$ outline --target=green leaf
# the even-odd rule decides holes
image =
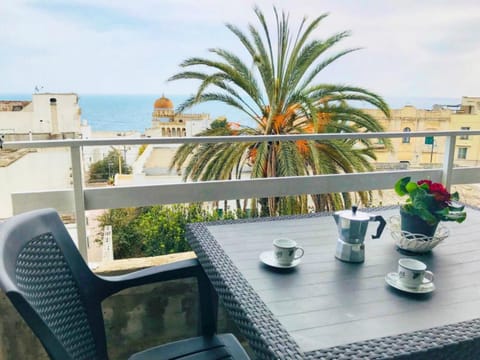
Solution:
[[[411,193],[417,190],[418,189],[418,185],[414,182],[408,182],[405,187],[406,191],[409,193]]]
[[[396,182],[396,183],[394,188],[396,193],[400,196],[403,196],[409,193],[408,192],[406,189],[406,185],[410,182],[411,177],[405,177],[400,179]]]
[[[420,185],[420,188],[424,189],[426,191],[430,190],[429,189],[429,185],[426,183],[424,183]]]
[[[465,207],[464,205],[456,205],[450,204],[452,205],[449,205],[448,209],[453,212],[456,212],[463,211]]]
[[[459,199],[459,195],[458,192],[455,192],[451,194],[451,200],[456,201],[460,200]]]

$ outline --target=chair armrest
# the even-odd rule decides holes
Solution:
[[[197,279],[199,298],[199,310],[200,314],[199,329],[199,333],[205,335],[215,334],[217,327],[218,297],[209,280],[197,259],[188,259],[144,269],[123,275],[111,276],[96,276],[101,283],[95,287],[101,292],[97,294],[100,301],[111,295],[128,288],[159,282],[185,278],[194,277]]]
[[[151,267],[122,275],[108,276],[97,276],[101,282],[101,286],[97,288],[103,293],[99,296],[103,299],[111,295],[127,288],[139,286],[153,283],[191,277],[197,277],[202,276],[203,271],[197,259],[188,259],[162,265]]]

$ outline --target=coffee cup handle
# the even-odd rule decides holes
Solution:
[[[301,247],[296,247],[295,251],[295,255],[294,260],[301,258],[304,254],[304,249]],[[297,253],[300,249],[301,252],[300,255],[297,255]]]
[[[428,284],[433,282],[434,278],[434,276],[432,272],[427,270],[425,272],[424,279],[428,280],[424,282],[424,284]]]

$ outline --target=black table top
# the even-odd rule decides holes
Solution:
[[[332,215],[322,216],[298,217],[210,224],[191,224],[188,236],[190,242],[230,314],[250,342],[259,358],[328,358],[348,354],[352,357],[369,358],[420,354],[429,349],[438,352],[437,358],[451,358],[452,354],[459,354],[460,348],[448,348],[459,343],[464,352],[462,358],[477,356],[480,347],[475,339],[480,336],[477,321],[480,317],[480,226],[480,210],[468,209],[467,219],[463,224],[441,223],[450,230],[450,236],[428,254],[409,256],[397,251],[388,225],[380,239],[369,238],[376,231],[377,223],[370,223],[365,242],[365,262],[360,264],[342,262],[334,257],[338,233]],[[428,294],[408,294],[395,289],[385,283],[385,274],[396,271],[398,258],[412,257],[423,261],[434,274],[436,290]],[[281,237],[293,238],[306,250],[299,266],[289,270],[274,270],[258,261],[261,253],[272,249],[272,240]],[[398,209],[378,209],[374,212],[387,218],[398,214]]]

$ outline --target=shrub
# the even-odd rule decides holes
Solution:
[[[119,173],[119,155],[122,168],[122,173],[127,174],[131,173],[131,167],[126,164],[121,157],[117,151],[111,150],[104,159],[91,164],[89,171],[89,182],[107,181],[117,173]]]
[[[199,204],[186,205],[178,204],[176,205],[164,205],[136,208],[114,209],[108,210],[98,218],[102,228],[107,225],[112,225],[112,234],[114,255],[114,259],[149,256],[154,256],[186,251],[190,250],[185,233],[187,223],[213,221],[223,219],[233,219],[247,216],[240,211],[234,213],[229,211],[224,215],[216,211],[208,211]]]

